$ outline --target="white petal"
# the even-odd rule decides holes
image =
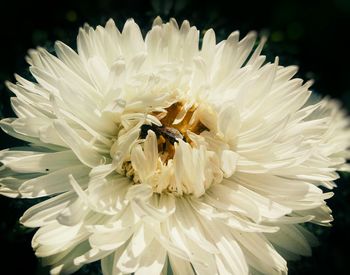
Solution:
[[[55,46],[55,51],[59,59],[60,59],[69,67],[76,73],[80,75],[85,78],[87,75],[84,66],[81,61],[78,54],[69,47],[62,42],[60,41],[56,41]]]
[[[272,235],[266,233],[266,237],[274,244],[287,250],[299,255],[307,256],[311,256],[311,249],[306,238],[304,236],[298,229],[295,225],[288,224],[290,225],[281,225],[280,230]]]
[[[44,225],[50,222],[56,218],[61,210],[62,210],[71,202],[76,199],[76,194],[73,192],[66,192],[66,193],[59,195],[44,201],[33,206],[26,211],[20,219],[21,223],[28,227],[39,227]]]
[[[74,264],[76,265],[87,264],[93,262],[94,262],[108,256],[110,254],[112,254],[112,251],[104,251],[94,248],[92,248],[92,249],[85,253],[84,255],[74,258]]]
[[[199,246],[203,249],[210,253],[217,253],[218,251],[216,247],[206,238],[201,225],[194,213],[195,210],[183,199],[178,199],[176,203],[177,205],[177,210],[174,217],[176,221],[188,238],[195,242]]]
[[[81,264],[76,264],[74,263],[75,259],[80,257],[89,251],[90,247],[88,243],[89,242],[84,241],[76,245],[73,242],[71,247],[67,248],[67,250],[56,255],[61,255],[62,253],[63,257],[59,257],[59,259],[54,261],[50,271],[50,274],[56,275],[61,274],[71,274],[78,270],[83,265]],[[45,257],[44,260],[45,262]]]
[[[58,132],[60,136],[72,150],[80,160],[81,162],[90,167],[97,166],[104,162],[105,162],[105,158],[92,149],[89,143],[86,141],[69,127],[66,123],[62,121],[56,120],[54,123],[55,127]]]
[[[180,275],[184,274],[193,275],[195,274],[191,265],[189,261],[186,261],[171,254],[168,254],[169,259],[172,271],[173,271],[174,275]]]
[[[251,198],[251,199],[257,206],[262,216],[264,216],[270,218],[276,218],[284,216],[285,214],[289,214],[291,211],[291,209],[273,201],[273,200],[269,199],[254,192],[240,185],[238,185],[230,181],[225,181],[226,186],[231,186],[229,187],[236,191],[235,192],[244,194]]]
[[[136,257],[140,255],[145,251],[150,249],[149,246],[154,237],[152,230],[146,225],[141,225],[141,226],[138,231],[135,232],[132,238],[129,243],[130,249],[132,253],[132,255]]]
[[[226,104],[221,110],[218,116],[219,125],[218,126],[219,131],[222,133],[225,139],[226,140],[230,142],[235,139],[240,128],[240,116],[239,112],[235,106],[231,103],[232,104]]]
[[[101,268],[104,275],[123,275],[123,273],[116,267],[116,263],[120,257],[120,256],[123,252],[125,248],[125,246],[122,246],[116,250],[115,253],[113,253],[108,256],[101,259]]]
[[[248,274],[248,266],[246,262],[245,258],[239,245],[233,237],[229,233],[229,231],[222,228],[219,229],[217,225],[210,222],[206,222],[207,233],[208,233],[220,252],[222,253],[216,256],[221,257],[223,263],[230,272],[232,274]]]
[[[42,173],[46,174],[66,167],[71,165],[75,165],[79,164],[79,160],[77,159],[72,151],[65,151],[49,153],[33,152],[30,154],[25,156],[21,156],[21,152],[11,151],[6,152],[2,150],[2,162],[5,166],[9,168],[15,172],[22,173]]]
[[[263,262],[267,263],[276,269],[280,272],[287,272],[287,268],[286,261],[279,255],[268,241],[262,236],[257,234],[253,235],[245,233],[235,234],[234,235],[241,244]],[[270,234],[265,234],[268,235]]]
[[[89,183],[88,191],[89,193],[88,198],[90,207],[93,207],[94,211],[103,214],[114,215],[118,213],[126,204],[126,194],[131,184],[129,179],[125,177],[120,176],[116,176],[108,179],[91,179]]]
[[[106,233],[96,233],[92,234],[89,238],[89,242],[91,246],[91,247],[100,249],[101,250],[114,250],[120,247],[125,243],[127,242],[127,241],[134,232],[131,227],[127,229],[121,230],[117,230]]]
[[[230,150],[224,150],[221,155],[221,168],[224,173],[224,176],[227,177],[231,177],[234,172],[235,172],[236,168],[237,160],[239,157],[240,156],[236,153]]]
[[[83,220],[88,213],[89,211],[84,201],[79,198],[72,202],[66,206],[66,208],[62,210],[56,218],[58,222],[62,225],[69,226],[69,227],[77,225],[79,223],[83,222]]]
[[[85,166],[81,165],[77,165],[61,169],[40,177],[26,181],[22,184],[19,190],[22,196],[27,198],[31,198],[45,196],[68,191],[72,189],[67,175],[72,174],[76,178],[83,184],[87,184],[88,176],[90,169]]]
[[[134,169],[137,171],[140,178],[143,183],[146,183],[149,177],[153,176],[157,167],[158,154],[157,143],[157,139],[155,133],[152,131],[148,131],[146,139],[144,143],[144,149],[143,151],[140,145],[136,145],[131,153],[131,161]]]
[[[161,272],[164,266],[166,258],[166,251],[157,241],[153,241],[148,247],[148,251],[142,255],[142,256],[140,260],[140,266],[135,273],[135,275],[140,275],[145,274],[156,275],[161,274]]]

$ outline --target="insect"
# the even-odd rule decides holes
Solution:
[[[165,140],[169,141],[172,145],[180,139],[184,140],[184,136],[180,133],[180,131],[175,128],[163,126],[158,126],[154,124],[149,125],[145,124],[141,126],[140,138],[145,139],[148,133],[148,130],[151,130],[156,134],[157,138],[163,137]]]

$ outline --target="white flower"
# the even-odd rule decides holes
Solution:
[[[228,39],[217,44],[213,30],[206,31],[199,49],[199,31],[185,20],[179,28],[175,20],[163,24],[158,17],[144,39],[137,24],[128,19],[121,34],[112,20],[94,29],[86,25],[80,30],[77,41],[78,54],[60,41],[55,44],[56,56],[41,48],[29,51],[28,61],[35,83],[16,75],[17,83],[7,85],[16,95],[11,102],[17,117],[1,120],[1,128],[10,135],[29,142],[28,146],[1,151],[1,194],[12,197],[30,198],[47,197],[44,201],[28,209],[20,220],[27,227],[40,227],[31,241],[37,256],[43,258],[43,263],[52,266],[52,274],[74,272],[86,263],[101,260],[103,274],[166,274],[169,267],[177,274],[245,274],[256,271],[268,274],[287,273],[286,259],[311,254],[310,246],[316,243],[315,239],[301,224],[307,221],[327,226],[332,219],[325,201],[333,193],[323,193],[321,186],[331,189],[338,175],[335,170],[347,170],[345,163],[349,155],[349,122],[333,101],[310,102],[309,82],[292,78],[297,68],[280,66],[277,59],[271,65],[261,54],[265,39],[253,50],[257,34],[251,32],[240,41],[238,32],[231,33]]]

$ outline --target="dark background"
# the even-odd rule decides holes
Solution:
[[[27,49],[41,45],[51,50],[54,40],[61,40],[74,48],[78,29],[85,21],[94,26],[104,23],[112,17],[120,28],[127,18],[133,17],[143,30],[150,28],[153,18],[160,14],[164,20],[174,17],[179,21],[187,19],[201,30],[213,27],[216,32],[219,40],[226,38],[232,30],[240,30],[244,36],[250,29],[269,34],[269,40],[264,52],[270,61],[278,54],[282,65],[300,65],[299,76],[305,79],[315,79],[315,84],[311,89],[322,95],[330,95],[342,101],[345,108],[350,110],[350,57],[348,40],[350,25],[350,0],[320,1],[261,1],[257,2],[247,1],[221,1],[157,0],[149,1],[135,0],[131,1],[103,0],[94,2],[85,0],[71,1],[23,1],[13,0],[0,3],[0,118],[13,116],[9,102],[10,93],[3,85],[5,80],[13,80],[13,73],[17,72],[25,76],[29,74],[24,59]],[[313,250],[313,256],[294,263],[289,263],[290,274],[350,274],[348,266],[350,239],[350,197],[349,176],[342,174],[342,179],[337,182],[339,186],[335,191],[335,196],[328,202],[332,209],[335,219],[332,228],[312,227],[313,232],[321,239],[321,245]],[[31,249],[30,241],[34,231],[21,226],[17,221],[21,215],[35,201],[21,201],[0,197],[0,246],[2,257],[0,257],[0,274],[47,274],[47,269],[42,269]],[[0,129],[0,149],[18,145],[18,141],[7,136]],[[98,265],[93,265],[79,270],[78,274],[98,274]]]

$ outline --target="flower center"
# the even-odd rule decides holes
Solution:
[[[188,135],[189,131],[193,133],[198,135],[205,130],[209,130],[200,121],[194,117],[194,113],[197,107],[194,105],[186,111],[183,110],[184,107],[182,103],[177,102],[166,108],[166,114],[160,112],[151,114],[158,118],[162,125],[163,126],[158,126],[154,124],[149,125],[145,124],[141,126],[140,138],[146,138],[149,130],[153,131],[157,137],[158,150],[159,156],[163,163],[168,163],[169,159],[173,159],[175,152],[175,144],[178,140],[182,140],[192,145],[192,141]],[[181,112],[184,113],[183,118],[177,119]]]
[[[220,141],[216,141],[216,135],[201,120],[209,121],[210,111],[206,106],[177,102],[160,111],[149,112],[149,119],[142,124],[140,120],[133,124],[124,123],[125,126],[134,125],[126,129],[122,129],[114,147],[111,152],[116,152],[119,156],[116,171],[131,179],[134,184],[146,184],[152,187],[153,192],[160,194],[165,193],[171,193],[177,196],[187,195],[202,196],[211,185],[221,181],[223,176],[221,165]]]

